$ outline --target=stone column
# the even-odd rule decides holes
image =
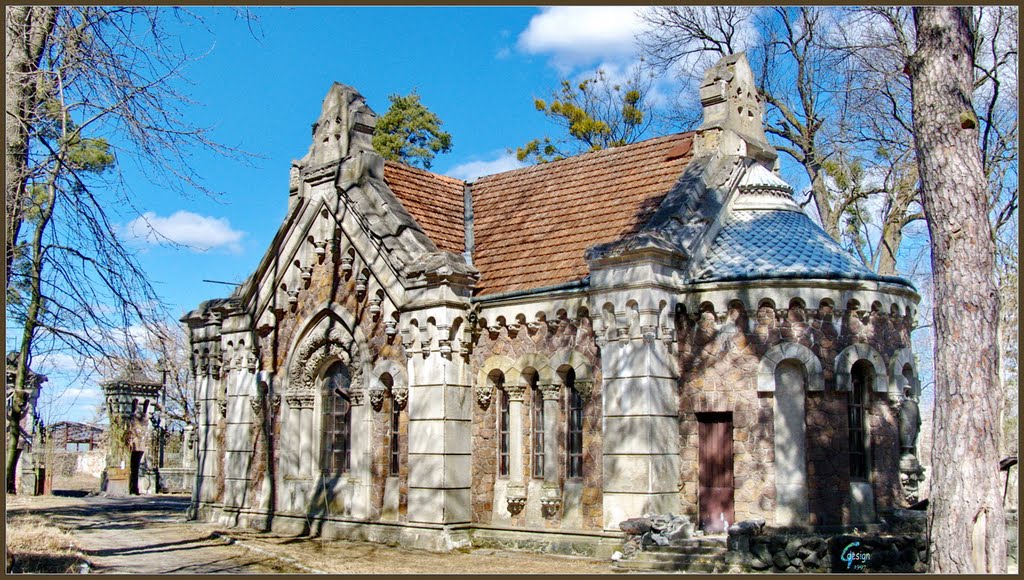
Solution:
[[[561,504],[561,491],[558,484],[559,457],[558,452],[559,432],[559,397],[561,393],[561,385],[557,383],[540,385],[543,399],[544,423],[544,448],[545,456],[543,493],[541,499],[542,509],[546,516],[556,513]]]
[[[526,492],[523,470],[523,435],[522,412],[524,399],[525,387],[520,385],[505,385],[505,389],[509,402],[509,483],[507,487],[507,498],[508,508],[511,513],[516,514],[525,506]]]
[[[679,437],[678,382],[675,359],[670,343],[657,337],[656,310],[640,307],[636,332],[624,325],[628,318],[623,314],[616,314],[617,332],[613,332],[601,350],[602,367],[603,455],[603,525],[606,530],[618,530],[618,522],[647,513],[679,513]],[[668,303],[668,296],[649,289],[638,289],[628,294],[618,294],[616,302],[622,305],[629,296],[642,296],[655,304],[662,295]],[[609,298],[595,297],[594,303],[603,304]]]
[[[424,322],[415,345],[411,340],[407,348],[409,385],[408,414],[408,516],[410,522],[433,524],[456,524],[471,522],[472,420],[473,390],[470,381],[467,361],[452,344],[452,326],[463,316],[463,310],[446,306],[434,306],[408,315]],[[453,533],[447,532],[441,536],[445,542],[455,542],[444,549],[468,542],[468,536],[460,535],[460,540],[453,540]]]

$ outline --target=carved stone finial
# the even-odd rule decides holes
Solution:
[[[706,71],[700,90],[701,103],[703,107],[703,123],[698,130],[697,154],[704,154],[719,150],[726,154],[747,156],[770,162],[777,158],[776,150],[768,143],[764,133],[763,107],[758,97],[758,92],[750,66],[744,52],[724,57]]]
[[[304,167],[314,167],[341,160],[352,155],[358,151],[373,151],[371,140],[374,127],[376,123],[376,115],[365,102],[365,98],[355,89],[340,83],[334,83],[323,101],[322,110],[319,118],[312,126],[313,141],[307,155],[298,163]]]

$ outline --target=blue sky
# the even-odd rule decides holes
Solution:
[[[209,189],[222,193],[215,200],[202,195],[182,197],[144,179],[128,162],[119,167],[144,217],[122,210],[117,225],[138,251],[139,261],[177,317],[204,300],[227,295],[233,288],[202,280],[241,282],[255,269],[286,213],[289,162],[304,156],[310,144],[310,127],[319,114],[322,100],[334,80],[357,88],[379,115],[388,109],[388,95],[417,91],[423,103],[438,115],[453,138],[453,151],[435,159],[432,171],[466,179],[519,166],[508,150],[556,130],[533,106],[534,97],[547,97],[562,77],[578,78],[600,67],[615,76],[635,62],[634,37],[640,26],[633,7],[449,7],[443,8],[381,7],[256,8],[256,34],[229,9],[189,8],[204,18],[205,25],[173,26],[187,51],[202,55],[184,70],[183,92],[193,101],[184,111],[193,124],[212,128],[213,139],[256,155],[248,164],[199,152],[190,161]],[[47,420],[88,420],[101,396],[94,376],[85,381],[71,371],[80,361],[59,355],[40,361],[37,370],[51,377],[42,394]],[[152,243],[149,226],[179,245]]]
[[[213,127],[213,139],[256,155],[249,164],[201,152],[192,157],[192,166],[211,190],[223,192],[215,199],[200,195],[184,198],[146,180],[127,162],[120,167],[145,218],[123,210],[117,225],[138,252],[139,259],[176,318],[207,299],[226,296],[233,288],[203,280],[241,282],[255,269],[286,214],[289,162],[306,154],[310,141],[310,127],[319,114],[322,99],[334,80],[357,88],[379,115],[388,109],[388,95],[416,91],[453,136],[453,151],[435,159],[432,171],[465,179],[518,167],[510,150],[540,136],[558,132],[533,105],[534,97],[548,97],[561,78],[577,79],[600,67],[616,78],[636,62],[634,36],[642,29],[634,7],[559,7],[543,9],[523,7],[372,8],[340,7],[255,8],[259,21],[255,35],[230,9],[190,8],[205,19],[205,26],[172,26],[187,50],[202,56],[185,69],[183,91],[193,102],[184,112],[195,125]],[[80,363],[69,358],[54,357],[36,370],[51,377],[43,393],[48,420],[88,420],[101,396],[94,377],[85,382],[66,372]],[[655,83],[654,98],[665,101],[680,91],[677,80],[666,78]],[[784,158],[783,175],[800,191],[807,179]],[[152,243],[149,226],[179,245]],[[647,138],[672,130],[663,126],[649,133]],[[695,90],[682,93],[697,98]]]

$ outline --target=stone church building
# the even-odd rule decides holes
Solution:
[[[209,300],[182,318],[189,328],[200,411],[193,507],[198,517],[239,525],[449,549],[487,538],[585,544],[618,534],[618,522],[647,513],[684,513],[710,534],[738,521],[761,517],[774,527],[868,523],[907,501],[901,483],[900,405],[919,391],[909,340],[919,296],[907,280],[876,275],[839,247],[794,201],[792,188],[777,175],[777,153],[764,137],[762,108],[746,58],[726,57],[708,71],[699,94],[705,117],[699,129],[479,178],[471,183],[384,160],[370,145],[376,115],[353,88],[334,83],[325,98],[308,153],[291,166],[287,216],[255,272],[227,298]],[[913,459],[913,442],[903,442],[902,459]]]

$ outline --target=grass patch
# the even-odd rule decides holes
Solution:
[[[9,516],[6,525],[6,573],[38,573],[51,574],[78,573],[81,564],[89,562],[75,543],[72,535],[39,516]]]

